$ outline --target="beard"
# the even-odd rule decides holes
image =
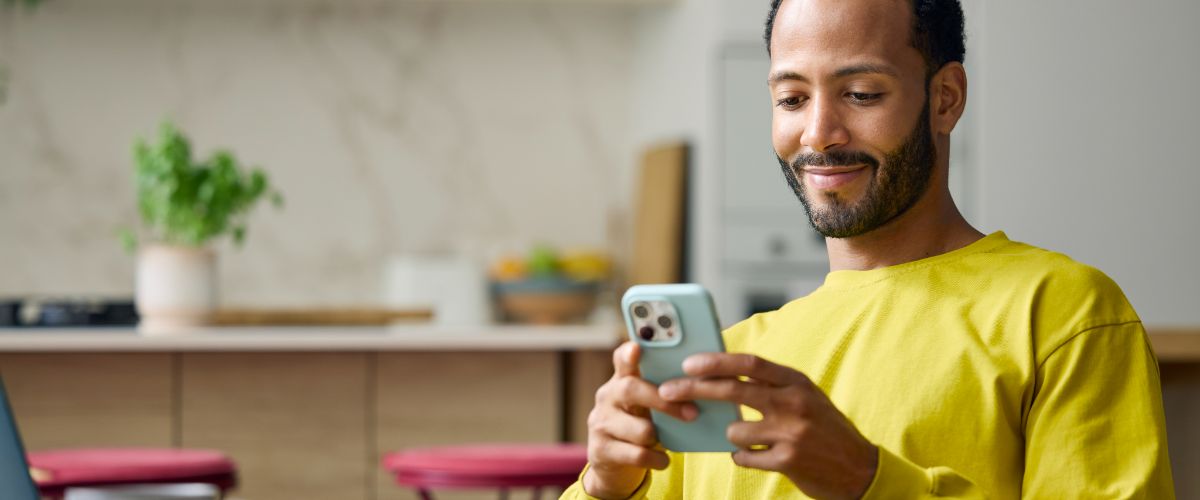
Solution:
[[[916,125],[903,144],[884,155],[882,161],[863,151],[836,150],[825,153],[803,153],[790,163],[777,156],[788,183],[804,207],[812,227],[824,236],[834,238],[848,238],[865,234],[886,224],[909,210],[927,190],[936,159],[936,148],[930,128],[929,99],[925,105]],[[829,200],[826,206],[816,205],[802,179],[804,166],[830,167],[859,165],[864,163],[872,174],[864,196],[855,204],[835,191],[823,191],[824,197]]]

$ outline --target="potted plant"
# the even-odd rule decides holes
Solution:
[[[126,231],[124,237],[127,248],[137,248],[136,304],[141,318],[140,329],[147,334],[178,333],[209,322],[217,304],[216,255],[211,243],[220,236],[229,235],[238,247],[246,237],[246,216],[265,196],[277,207],[282,205],[282,195],[269,184],[267,174],[259,168],[244,169],[229,151],[217,151],[206,161],[194,163],[189,141],[169,122],[161,126],[158,144],[148,144],[139,138],[134,145],[135,172],[138,206],[144,238],[150,242],[139,246],[133,231]]]

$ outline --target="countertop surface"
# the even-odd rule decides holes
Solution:
[[[606,324],[546,326],[522,325],[450,326],[402,324],[387,326],[235,327],[207,327],[173,335],[143,335],[133,327],[27,328],[0,328],[0,352],[139,352],[218,351],[532,351],[606,350],[615,347],[623,338],[623,326],[615,322]],[[1200,328],[1150,328],[1148,334],[1160,362],[1177,363],[1200,362]]]
[[[398,324],[391,326],[219,327],[196,328],[185,333],[144,335],[131,327],[27,328],[0,328],[0,352],[144,352],[185,351],[526,351],[549,350],[554,351],[611,349],[620,342],[623,327],[617,324],[544,326],[519,325],[453,326]]]
[[[1200,328],[1148,328],[1148,333],[1155,353],[1161,363],[1193,363],[1200,362]]]

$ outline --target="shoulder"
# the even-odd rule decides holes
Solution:
[[[991,253],[994,266],[993,289],[1003,290],[1003,297],[1026,314],[1035,342],[1042,348],[1051,348],[1086,330],[1099,327],[1141,321],[1118,284],[1100,269],[1079,262],[1064,254],[1021,243],[1014,242]]]
[[[1122,290],[1115,281],[1102,271],[1089,265],[1079,262],[1064,254],[1016,242],[999,269],[1001,282],[1029,295],[1030,304],[1048,314],[1054,310],[1081,309],[1094,316],[1099,316],[1114,320],[1125,321],[1137,318]]]

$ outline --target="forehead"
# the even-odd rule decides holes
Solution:
[[[777,13],[772,33],[771,47],[772,71],[793,71],[807,73],[816,68],[832,65],[839,66],[864,62],[891,65],[902,71],[910,71],[912,63],[923,64],[920,54],[911,44],[911,29],[912,23],[911,0],[784,0]]]

